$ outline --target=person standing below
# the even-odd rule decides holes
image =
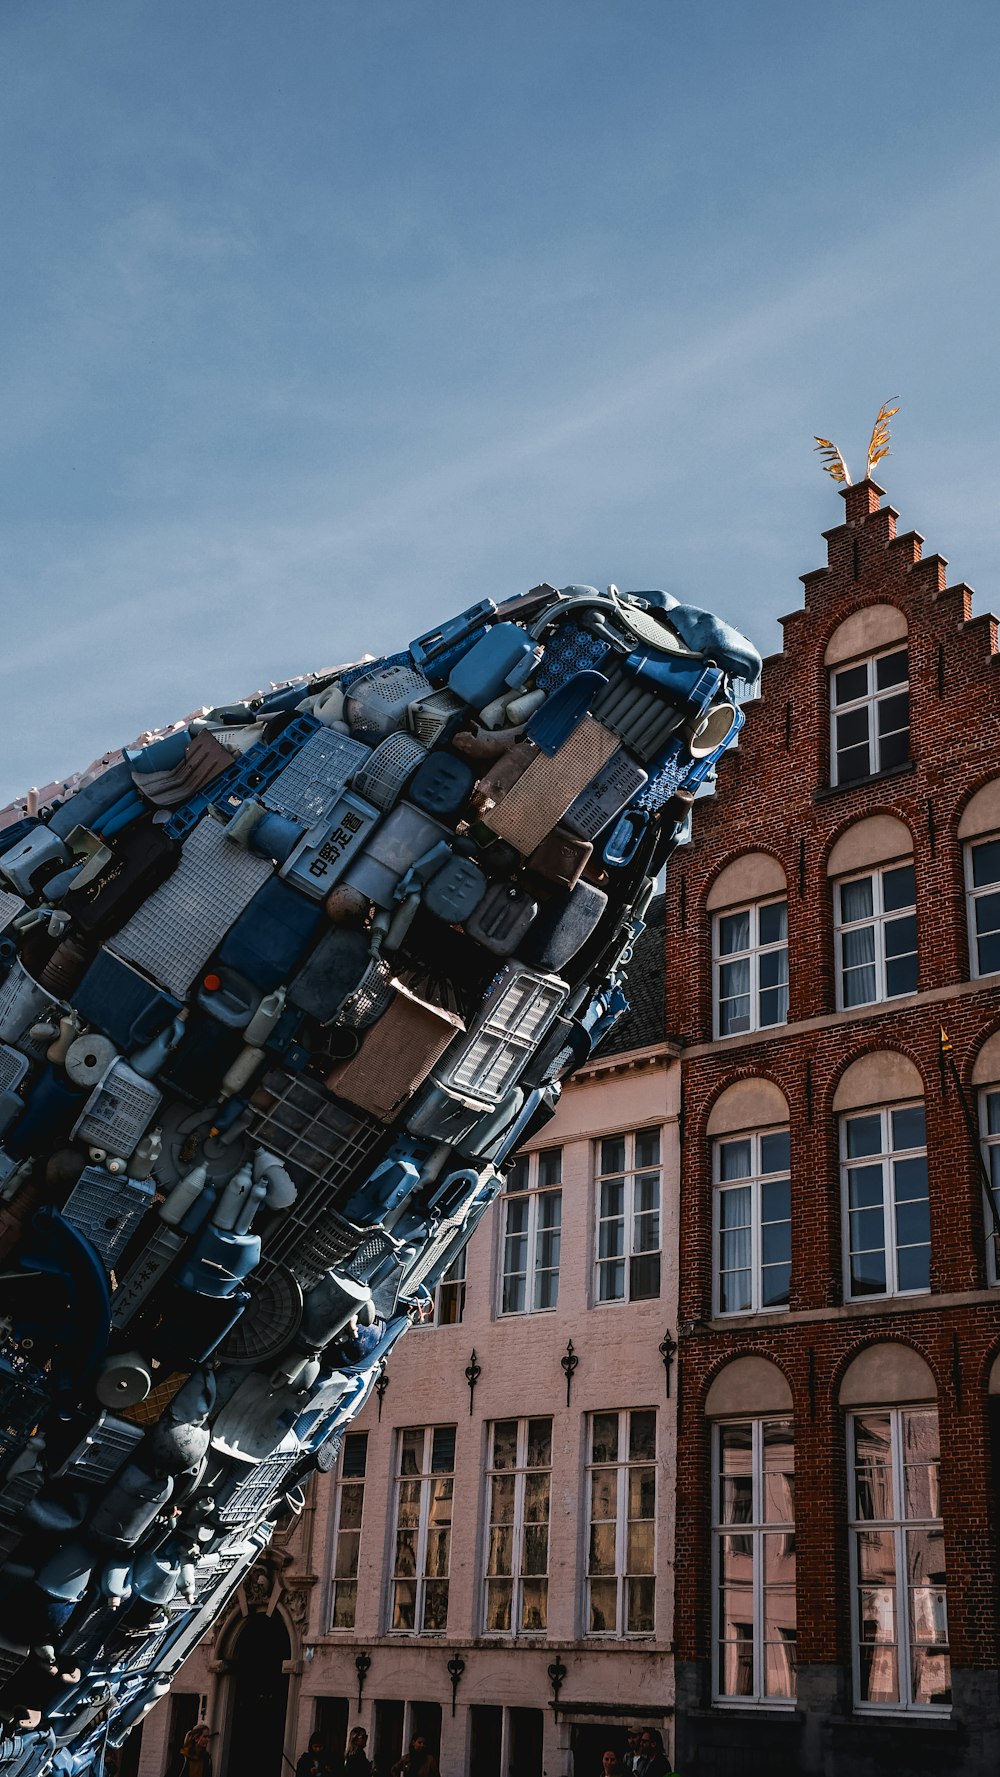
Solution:
[[[344,1763],[344,1777],[371,1777],[372,1764],[366,1753],[367,1731],[361,1726],[352,1729],[348,1741]]]
[[[638,1761],[635,1768],[635,1777],[670,1777],[671,1767],[663,1746],[662,1736],[657,1729],[644,1729],[641,1736]]]
[[[624,1767],[620,1762],[616,1752],[609,1749],[602,1754],[602,1777],[624,1777]]]
[[[206,1724],[199,1724],[186,1733],[179,1752],[174,1760],[168,1767],[166,1777],[212,1777],[213,1767],[209,1744],[211,1732]]]
[[[296,1777],[335,1777],[335,1769],[333,1761],[326,1754],[322,1737],[315,1735],[310,1740],[308,1751],[299,1758],[296,1767]]]
[[[626,1751],[623,1757],[623,1768],[628,1777],[635,1777],[635,1769],[640,1756],[641,1730],[637,1728],[628,1728],[626,1732]]]
[[[439,1770],[437,1758],[427,1745],[426,1737],[417,1733],[411,1740],[406,1756],[391,1766],[391,1777],[439,1777]]]

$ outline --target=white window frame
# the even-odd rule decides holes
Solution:
[[[655,1636],[656,1594],[657,1454],[658,1416],[654,1408],[611,1409],[608,1414],[590,1413],[587,1420],[586,1517],[588,1544],[585,1562],[583,1634],[589,1639],[648,1640]],[[616,1475],[615,1552],[614,1574],[594,1574],[591,1570],[590,1529],[596,1522],[611,1522],[593,1518],[593,1478],[599,1471],[613,1469]],[[653,1524],[653,1559],[650,1573],[633,1573],[629,1565],[629,1530],[632,1523]],[[634,1579],[649,1580],[652,1591],[652,1622],[648,1628],[634,1629],[628,1627],[629,1601],[629,1582]],[[616,1589],[615,1628],[595,1628],[591,1626],[592,1585],[596,1582],[614,1582]],[[653,1511],[651,1519],[631,1517],[631,1475],[637,1470],[651,1470],[653,1479]],[[613,1461],[596,1461],[593,1455],[594,1422],[597,1418],[617,1417],[617,1458]],[[650,1458],[632,1458],[630,1452],[632,1418],[636,1413],[652,1416],[654,1455]]]
[[[329,1610],[329,1627],[332,1634],[354,1634],[356,1625],[360,1545],[363,1527],[364,1494],[366,1483],[368,1446],[369,1435],[367,1431],[349,1431],[345,1433],[336,1488],[335,1519],[333,1528]],[[352,1584],[355,1589],[354,1607],[350,1623],[335,1623],[338,1586]],[[357,1538],[355,1553],[356,1557],[353,1574],[338,1574],[338,1569],[342,1535]],[[354,1492],[360,1495],[360,1508],[357,1527],[344,1528],[342,1522],[346,1494]],[[357,1448],[360,1441],[362,1450],[361,1472],[357,1475],[345,1475],[348,1447]]]
[[[594,1178],[595,1238],[593,1278],[593,1307],[621,1306],[636,1301],[658,1300],[662,1292],[664,1131],[662,1125],[645,1125],[641,1128],[624,1131],[614,1131],[596,1139],[593,1152]],[[655,1212],[636,1208],[636,1180],[649,1178],[654,1172],[657,1176],[657,1208],[658,1244],[656,1248],[643,1248],[636,1243],[636,1219]],[[632,1289],[632,1262],[651,1258],[655,1255],[658,1260],[656,1293],[634,1295]],[[623,1181],[623,1210],[621,1216],[602,1216],[602,1185],[618,1179]],[[602,1268],[618,1262],[623,1263],[625,1288],[622,1295],[604,1297],[601,1293]],[[621,1140],[625,1145],[624,1171],[601,1172],[602,1147],[604,1142]],[[603,1224],[623,1221],[623,1251],[619,1254],[601,1255]],[[635,1163],[636,1144],[639,1137],[654,1132],[658,1139],[658,1160],[653,1164],[640,1166]]]
[[[973,853],[980,846],[991,843],[1000,844],[1000,833],[976,834],[964,843],[963,851],[969,948],[970,978],[983,979],[997,974],[1000,970],[984,970],[980,967],[979,934],[977,930],[976,909],[977,903],[991,894],[1000,895],[1000,876],[993,882],[976,887],[973,875]]]
[[[561,1258],[562,1210],[562,1147],[555,1147],[520,1156],[502,1191],[497,1273],[496,1312],[498,1319],[555,1312],[558,1306]],[[511,1245],[514,1240],[524,1240],[526,1250],[526,1268],[523,1272],[510,1269],[507,1263]],[[506,1304],[508,1279],[524,1277],[524,1307],[513,1307]],[[509,1225],[513,1206],[526,1212],[526,1229],[512,1232]],[[543,1278],[549,1278],[554,1284],[554,1299],[547,1303],[537,1300]],[[547,1265],[541,1262],[554,1238],[557,1255],[556,1263]],[[541,1182],[548,1167],[556,1167],[559,1175],[559,1182]],[[558,1222],[545,1225],[545,1215],[551,1215],[554,1208],[558,1208]],[[527,1183],[521,1186],[519,1177],[526,1177]]]
[[[788,1021],[788,897],[786,892],[718,911],[713,916],[712,942],[713,952],[713,1034],[718,1041],[757,1032],[781,1029]],[[722,973],[724,966],[746,960],[749,966],[749,1021],[745,1029],[722,1031]],[[745,913],[749,916],[749,940],[745,949],[721,954],[722,921]],[[779,905],[785,907],[785,937],[763,945],[760,939],[760,915],[763,910]],[[767,1023],[762,1022],[761,1010],[762,994],[783,987],[785,996],[784,1016]],[[761,988],[761,960],[782,954],[785,959],[784,980]]]
[[[829,696],[830,714],[830,762],[831,784],[854,784],[882,774],[883,770],[893,767],[882,767],[880,753],[881,737],[878,733],[877,710],[879,704],[906,691],[908,699],[906,732],[908,757],[912,713],[909,706],[909,641],[904,640],[901,645],[898,641],[867,656],[854,660],[838,662],[830,668]],[[840,777],[837,735],[837,718],[860,709],[868,711],[868,771],[845,778]],[[840,704],[835,701],[836,678],[841,672],[853,670],[863,666],[867,668],[866,693]],[[907,654],[907,676],[903,681],[880,690],[877,684],[877,662],[901,652]],[[894,735],[902,730],[892,730]]]
[[[750,1314],[787,1312],[789,1303],[765,1304],[763,1300],[763,1232],[765,1225],[763,1217],[763,1186],[769,1181],[787,1178],[789,1193],[789,1228],[791,1234],[791,1168],[786,1172],[764,1172],[762,1149],[766,1137],[790,1133],[786,1124],[758,1130],[727,1133],[713,1139],[713,1315],[723,1318],[736,1318]],[[722,1199],[725,1194],[740,1189],[750,1191],[750,1233],[751,1237],[750,1272],[751,1302],[750,1307],[725,1309],[722,1305]],[[722,1148],[738,1142],[749,1142],[751,1146],[750,1172],[746,1178],[723,1179],[721,1175]]]
[[[873,1407],[848,1414],[848,1511],[851,1599],[851,1629],[854,1708],[859,1714],[946,1717],[951,1714],[951,1703],[916,1702],[912,1693],[912,1641],[907,1593],[909,1569],[906,1544],[907,1533],[932,1530],[943,1537],[942,1517],[906,1516],[903,1480],[905,1468],[904,1419],[917,1413],[938,1413],[935,1403]],[[862,1696],[859,1614],[861,1585],[858,1546],[861,1534],[877,1531],[892,1533],[894,1545],[894,1622],[897,1632],[895,1646],[895,1676],[900,1698],[892,1701],[865,1701]],[[888,1518],[860,1518],[857,1514],[856,1473],[856,1431],[859,1420],[886,1416],[890,1419],[890,1478],[893,1494],[893,1515]],[[943,1586],[925,1588],[943,1594],[944,1621],[947,1626],[947,1577]],[[950,1658],[950,1642],[947,1638],[937,1646]]]
[[[451,1423],[400,1428],[396,1432],[394,1505],[391,1552],[388,1568],[387,1633],[396,1636],[437,1636],[447,1633],[447,1619],[450,1601],[450,1572],[451,1532],[454,1520],[455,1459],[450,1470],[433,1470],[432,1465],[435,1433],[443,1432],[457,1433],[457,1426]],[[431,1531],[442,1527],[431,1524],[431,1501],[433,1484],[450,1480],[452,1516],[447,1520],[448,1542],[448,1574],[428,1574],[428,1549]],[[420,1487],[419,1509],[415,1550],[415,1573],[411,1576],[397,1573],[397,1540],[400,1533],[400,1504],[403,1484],[418,1482]],[[444,1624],[438,1627],[424,1627],[428,1583],[443,1583],[447,1588]],[[414,1623],[412,1627],[394,1624],[397,1583],[415,1585]],[[422,1434],[421,1463],[419,1473],[402,1473],[404,1442],[407,1434]]]
[[[461,1324],[463,1320],[467,1286],[467,1245],[462,1248],[442,1275],[434,1289],[434,1307],[432,1324],[436,1327]],[[450,1299],[457,1303],[457,1312],[453,1315],[445,1314],[445,1308]]]
[[[552,1544],[552,1442],[554,1423],[551,1414],[492,1420],[487,1427],[486,1493],[484,1514],[485,1544],[482,1565],[483,1582],[482,1635],[488,1637],[500,1637],[506,1641],[548,1636],[548,1610]],[[548,1475],[548,1491],[546,1528],[546,1566],[544,1574],[527,1574],[522,1571],[525,1550],[527,1478],[542,1474]],[[514,1500],[511,1527],[511,1574],[491,1576],[489,1572],[491,1544],[493,1480],[512,1476],[514,1483]],[[505,1629],[489,1626],[490,1579],[511,1582],[510,1627]],[[546,1624],[541,1627],[522,1627],[525,1580],[542,1581],[544,1589]],[[514,1468],[497,1469],[494,1465],[496,1426],[511,1424],[517,1425],[516,1459]],[[549,1464],[528,1466],[529,1425],[547,1422],[549,1429]],[[536,1527],[540,1520],[531,1520],[531,1527]]]
[[[765,1491],[764,1426],[788,1426],[792,1445],[794,1474],[795,1444],[795,1425],[790,1413],[769,1413],[749,1414],[714,1422],[712,1442],[712,1548],[711,1571],[712,1599],[712,1703],[721,1708],[760,1708],[790,1710],[796,1707],[797,1659],[791,1658],[791,1695],[770,1694],[766,1687],[767,1662],[765,1655],[765,1536],[791,1537],[794,1551],[795,1528],[794,1507],[792,1520],[766,1520]],[[752,1686],[749,1694],[723,1691],[720,1681],[721,1647],[721,1545],[725,1536],[750,1540],[752,1600]],[[752,1503],[751,1520],[746,1523],[726,1523],[721,1507],[722,1475],[721,1447],[722,1433],[738,1425],[751,1427],[751,1475]],[[794,1594],[797,1615],[797,1588]]]
[[[893,1161],[921,1157],[927,1165],[926,1107],[924,1099],[912,1099],[887,1105],[853,1108],[840,1114],[838,1134],[839,1138],[842,1210],[844,1301],[874,1301],[903,1296],[921,1296],[930,1293],[930,1284],[907,1288],[899,1287],[899,1250],[895,1236],[896,1201]],[[882,1172],[882,1192],[883,1250],[885,1257],[886,1289],[878,1292],[853,1292],[851,1271],[850,1174],[861,1167],[880,1164]],[[847,1124],[853,1120],[876,1116],[882,1120],[880,1153],[847,1159]],[[893,1149],[891,1119],[894,1113],[917,1108],[925,1113],[925,1140],[921,1147]],[[913,1244],[928,1245],[928,1267],[932,1256],[930,1234],[927,1241]],[[928,1179],[928,1225],[929,1229],[929,1183]]]
[[[869,867],[834,880],[834,915],[836,954],[836,993],[838,1010],[860,1010],[864,1007],[912,995],[918,991],[919,982],[902,994],[889,994],[887,981],[888,963],[886,944],[886,929],[893,923],[912,916],[915,930],[914,956],[919,970],[919,948],[916,930],[916,886],[913,902],[904,907],[885,911],[885,874],[903,868],[915,869],[912,857]],[[872,998],[847,1005],[845,990],[844,938],[848,934],[869,928],[874,930],[873,961],[876,988]],[[853,883],[869,879],[872,883],[873,914],[846,922],[843,917],[842,890]]]
[[[1000,1083],[982,1086],[979,1092],[979,1122],[981,1149],[984,1166],[992,1182],[992,1197],[1000,1214],[1000,1130],[991,1134],[989,1127],[989,1101],[991,1097],[997,1099],[1000,1111]],[[986,1183],[983,1179],[983,1208],[985,1225],[987,1278],[991,1286],[1000,1286],[1000,1243],[996,1234],[996,1225],[986,1197]]]

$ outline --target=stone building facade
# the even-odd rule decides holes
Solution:
[[[722,762],[719,800],[700,807],[692,845],[676,858],[668,880],[667,1026],[682,1044],[683,1128],[680,1247],[676,1654],[677,1762],[686,1777],[770,1770],[824,1776],[995,1771],[999,1757],[997,1481],[1000,1302],[996,1207],[1000,1177],[1000,666],[995,618],[971,615],[971,595],[897,518],[871,480],[845,490],[845,520],[826,534],[828,565],[804,576],[805,605],[784,619],[784,650],[769,659],[737,753]]]
[[[351,1725],[365,1726],[380,1775],[418,1731],[439,1751],[442,1777],[563,1777],[600,1771],[605,1748],[624,1750],[626,1725],[653,1726],[672,1744],[673,1496],[675,1465],[673,1338],[676,1329],[679,1064],[663,1037],[663,902],[636,947],[632,1017],[566,1088],[558,1114],[508,1179],[508,1188],[470,1242],[462,1272],[437,1289],[433,1321],[413,1329],[394,1351],[382,1390],[350,1429],[335,1471],[312,1482],[299,1521],[277,1539],[212,1636],[184,1665],[170,1695],[144,1723],[141,1777],[160,1777],[187,1726],[201,1717],[213,1727],[216,1777],[280,1777],[317,1731],[338,1751]]]

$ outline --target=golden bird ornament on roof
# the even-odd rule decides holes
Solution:
[[[890,454],[890,421],[899,412],[899,406],[889,404],[897,398],[893,397],[881,405],[873,427],[867,453],[865,478],[870,478],[878,463]],[[823,469],[837,482],[847,486],[852,485],[852,479],[845,460],[840,450],[831,440],[815,435],[815,449],[820,453]]]

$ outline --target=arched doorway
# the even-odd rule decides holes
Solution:
[[[241,1631],[233,1653],[225,1777],[281,1777],[289,1675],[281,1669],[291,1656],[289,1634],[278,1612],[268,1616],[262,1613],[250,1617]]]

